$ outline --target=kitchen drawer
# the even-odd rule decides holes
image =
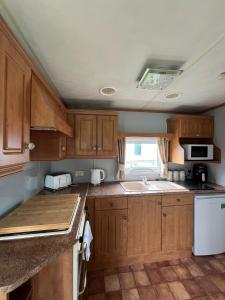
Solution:
[[[126,209],[127,207],[127,197],[109,197],[105,198],[99,198],[95,199],[95,209],[97,210],[101,210],[118,209]]]
[[[169,206],[180,205],[184,205],[193,204],[193,195],[191,194],[185,194],[187,195],[181,194],[174,194],[172,195],[166,195],[162,196],[162,206]]]

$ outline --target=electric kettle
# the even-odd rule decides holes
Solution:
[[[101,183],[105,178],[105,171],[102,169],[91,169],[91,182],[93,185],[97,185]]]

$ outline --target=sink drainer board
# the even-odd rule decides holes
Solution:
[[[80,199],[79,194],[66,194],[64,195],[38,195],[23,203],[0,221],[0,240],[8,240],[44,236],[68,234],[72,229],[73,222],[79,205]]]

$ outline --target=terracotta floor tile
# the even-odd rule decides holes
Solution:
[[[169,263],[169,265],[174,266],[174,265],[178,265],[182,262],[178,259],[173,259],[175,260],[170,260]]]
[[[222,262],[221,263],[219,259],[210,259],[209,262],[213,267],[215,269],[219,272],[224,273],[225,273],[225,266]]]
[[[189,271],[193,277],[197,277],[204,276],[204,274],[202,270],[200,268],[196,263],[191,263],[193,264],[187,264],[187,267]]]
[[[150,282],[146,272],[144,271],[137,271],[133,273],[134,275],[135,280],[137,288],[138,287],[150,285]]]
[[[120,286],[119,279],[117,274],[113,274],[113,275],[104,276],[105,286],[105,290],[107,293],[110,292],[120,290]]]
[[[188,269],[183,265],[176,265],[172,267],[174,268],[173,269],[179,278],[180,280],[191,279],[192,277]]]
[[[182,282],[185,288],[189,294],[192,298],[205,296],[206,294],[203,289],[199,286],[195,280],[192,280],[188,279],[183,281]]]
[[[160,268],[160,272],[162,276],[165,280],[166,281],[174,281],[178,280],[178,276],[177,275],[173,269],[173,267],[171,266],[167,266],[169,267],[164,267]]]
[[[160,262],[157,262],[157,264],[159,268],[164,267],[170,266],[169,265],[169,261],[164,261]]]
[[[88,282],[88,283],[87,287],[88,295],[100,294],[105,292],[104,277],[102,276],[98,277],[89,278],[87,282]]]
[[[113,292],[107,293],[105,299],[108,300],[122,300],[122,292],[120,291],[117,291]]]
[[[215,258],[220,259],[225,259],[225,253],[222,254],[214,255]]]
[[[194,262],[195,264],[195,262],[194,258],[188,257],[189,258],[184,258],[180,259],[181,263],[185,264],[186,265],[192,265]]]
[[[127,272],[129,273],[119,273],[119,279],[121,287],[121,289],[128,289],[135,288],[135,283],[134,279],[133,274],[132,272]]]
[[[201,269],[204,273],[204,274],[208,275],[209,274],[217,274],[218,272],[215,268],[211,267],[213,266],[211,265],[206,261],[201,261],[203,262],[199,262],[198,264]]]
[[[122,296],[123,300],[140,300],[139,293],[138,295],[138,290],[136,289],[130,289],[128,290],[122,290]]]
[[[147,273],[151,283],[154,284],[156,284],[161,283],[165,281],[162,277],[159,271],[160,270],[146,270]]]
[[[144,269],[144,265],[142,264],[134,264],[130,266],[131,270],[134,271],[139,271]]]
[[[117,269],[115,268],[108,268],[104,270],[104,275],[109,275],[116,274],[117,273]]]
[[[193,299],[195,300],[209,300],[209,297],[207,296],[201,296],[203,297],[197,297]]]
[[[220,293],[221,294],[209,295],[209,300],[225,300],[225,295],[224,295]]]
[[[191,297],[187,291],[182,283],[178,281],[174,282],[172,282],[168,283],[170,289],[176,300],[184,300],[191,299]]]
[[[130,272],[130,267],[128,266],[122,266],[117,268],[118,273],[125,273]]]
[[[225,276],[219,275],[209,275],[208,277],[210,281],[211,281],[218,287],[221,292],[225,293]]]
[[[210,279],[205,276],[206,277],[200,277],[196,278],[196,282],[204,291],[207,295],[220,293],[220,291],[216,286]]]
[[[158,297],[159,300],[174,300],[175,298],[174,299],[173,295],[168,286],[166,283],[161,283],[163,284],[158,284],[154,286],[155,289],[157,293]]]
[[[156,263],[146,263],[145,265],[144,263],[144,268],[147,269],[157,269],[158,268],[158,264]]]
[[[138,291],[140,298],[140,300],[158,300],[157,294],[154,288],[150,286],[145,286],[147,287],[140,287],[139,286]]]
[[[104,293],[100,293],[102,294],[99,294],[88,296],[88,300],[105,300],[106,298],[105,294]]]

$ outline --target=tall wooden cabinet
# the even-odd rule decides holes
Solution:
[[[128,197],[128,256],[141,255],[145,255],[155,251],[160,251],[161,249],[161,196],[137,196],[135,197]]]
[[[29,161],[29,151],[27,148],[29,141],[30,117],[30,93],[31,69],[22,56],[10,41],[5,37],[0,30],[0,176],[20,171],[25,163]]]
[[[102,111],[82,111],[78,112],[69,112],[68,117],[69,122],[74,128],[74,138],[67,138],[67,158],[108,158],[115,157],[117,153],[117,113],[111,112],[107,113]]]

